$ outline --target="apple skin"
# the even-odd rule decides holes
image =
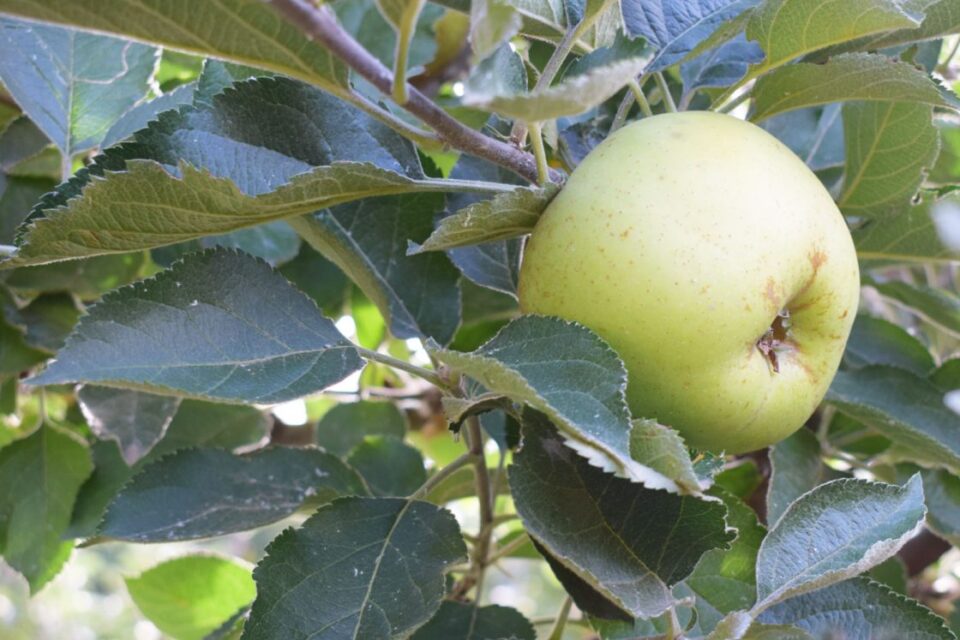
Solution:
[[[820,403],[837,370],[855,316],[859,297],[859,272],[855,248],[842,215],[815,175],[786,146],[757,126],[726,115],[707,112],[684,112],[649,117],[618,130],[588,154],[544,213],[526,244],[519,282],[519,296],[522,312],[556,316],[579,322],[599,334],[622,356],[628,372],[627,398],[634,417],[653,418],[678,430],[692,448],[738,454],[774,444],[800,428]],[[780,310],[789,312],[789,333],[776,332],[781,343],[772,344],[769,333]]]

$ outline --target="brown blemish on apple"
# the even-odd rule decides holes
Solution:
[[[630,234],[633,228],[634,227],[629,227],[620,234],[620,237],[626,239]]]
[[[764,296],[771,304],[775,308],[780,308],[780,300],[776,290],[776,283],[772,277],[767,279],[765,293],[764,291]]]
[[[838,319],[842,320],[846,318],[849,314],[849,309],[845,309],[842,314],[838,316]]]

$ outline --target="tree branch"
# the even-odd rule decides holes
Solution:
[[[393,73],[343,29],[326,6],[315,7],[305,0],[267,0],[277,11],[309,37],[319,42],[354,71],[371,83],[385,95],[391,95],[393,86]],[[509,169],[533,183],[537,182],[537,167],[534,157],[526,152],[469,128],[452,117],[414,87],[408,85],[408,101],[402,107],[434,129],[444,143],[459,150],[488,160]],[[562,178],[558,172],[552,179],[559,182]]]

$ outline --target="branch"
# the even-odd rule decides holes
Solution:
[[[315,7],[305,0],[267,0],[277,11],[309,37],[317,41],[385,95],[391,95],[393,87],[393,73],[343,29],[326,6]],[[467,127],[452,117],[414,87],[408,85],[408,100],[402,107],[435,130],[443,142],[459,150],[485,159],[509,169],[533,183],[537,182],[537,170],[536,161],[532,155]],[[559,182],[562,178],[558,172],[552,179]]]

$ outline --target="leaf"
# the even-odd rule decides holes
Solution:
[[[747,24],[746,33],[747,38],[758,42],[766,54],[766,59],[751,69],[748,77],[756,77],[812,51],[865,36],[897,29],[917,27],[921,22],[905,12],[897,0],[814,0],[767,0],[753,12]]]
[[[681,65],[680,69],[684,87],[684,95],[691,94],[699,89],[717,87],[727,87],[737,82],[745,76],[750,64],[757,63],[763,59],[763,52],[756,43],[747,41],[743,34],[739,34],[736,38],[709,50]]]
[[[375,496],[402,497],[412,495],[427,479],[423,458],[418,450],[404,443],[398,438],[391,436],[369,436],[352,450],[347,458],[347,463],[362,476]]]
[[[253,601],[256,590],[249,570],[230,560],[214,556],[189,555],[164,562],[149,569],[138,576],[126,578],[127,590],[140,611],[165,634],[176,640],[202,640],[232,616],[237,610]]]
[[[519,318],[506,325],[497,335],[474,352],[466,353],[433,348],[430,353],[453,370],[473,378],[493,393],[498,393],[545,413],[561,432],[567,444],[596,466],[651,487],[680,491],[675,482],[659,473],[634,461],[630,454],[630,416],[625,399],[626,372],[618,356],[599,337],[580,325],[555,318],[528,315]]]
[[[960,190],[948,194],[939,199],[925,198],[917,205],[907,208],[897,215],[870,221],[860,228],[853,230],[853,236],[860,260],[890,260],[904,262],[936,262],[955,261],[960,253]]]
[[[919,27],[897,30],[850,42],[835,48],[842,51],[857,50],[874,50],[927,40],[931,40],[957,32],[960,28],[960,7],[952,0],[935,0],[931,2],[924,0],[919,0],[917,7],[923,10],[925,16]],[[833,53],[832,49],[824,53]]]
[[[258,67],[299,78],[334,93],[345,94],[348,86],[348,70],[321,45],[312,41],[296,27],[271,8],[258,0],[221,0],[196,6],[187,0],[178,0],[172,3],[160,0],[0,0],[1,13],[154,43],[166,48]]]
[[[635,57],[615,61],[608,65],[595,67],[580,75],[565,77],[559,84],[527,92],[515,87],[508,91],[491,83],[476,79],[467,83],[463,98],[464,104],[496,113],[506,117],[532,122],[546,121],[565,116],[578,115],[607,100],[642,71],[647,63],[645,58]]]
[[[61,348],[81,315],[71,295],[65,293],[41,295],[35,298],[23,308],[7,307],[8,320],[25,331],[24,340],[28,346],[52,353]]]
[[[944,470],[927,470],[908,465],[910,472],[920,472],[923,479],[924,492],[927,509],[927,526],[938,535],[954,545],[960,544],[960,478]]]
[[[906,62],[895,61],[881,55],[865,54],[844,54],[831,59],[823,64],[800,63],[787,66],[768,74],[757,81],[752,93],[755,102],[751,120],[758,122],[777,114],[794,109],[843,101],[911,102],[956,110],[960,105],[959,98],[940,87],[923,72]]]
[[[960,335],[960,297],[945,289],[912,284],[898,281],[878,282],[868,279],[865,284],[872,287],[885,298],[897,305],[902,307],[944,331],[954,335]]]
[[[35,201],[46,192],[51,190],[56,186],[56,182],[48,176],[21,175],[22,164],[38,156],[50,143],[46,136],[27,117],[18,117],[4,128],[0,126],[0,243],[8,244],[13,241],[15,229],[26,216]]]
[[[914,476],[904,487],[851,479],[842,479],[826,483],[805,494],[788,508],[770,530],[759,549],[756,568],[758,602],[753,611],[760,611],[789,598],[830,585],[863,572],[891,556],[922,527],[925,510],[920,476]]]
[[[722,24],[758,4],[759,0],[622,0],[621,5],[626,32],[633,37],[642,36],[659,49],[646,71],[650,73],[662,70],[686,58]]]
[[[909,206],[927,172],[936,160],[940,147],[938,131],[932,122],[933,106],[909,102],[898,103],[864,102],[843,105],[843,124],[846,143],[846,160],[844,184],[837,203],[843,214],[862,217],[873,217],[900,211]]]
[[[492,53],[502,44],[518,33],[522,25],[522,17],[511,4],[502,0],[471,0],[470,5],[470,27],[469,40],[475,61],[483,59]]]
[[[364,365],[355,347],[347,341],[310,301],[265,264],[247,256],[226,250],[210,250],[187,258],[148,281],[117,290],[90,309],[51,366],[30,381],[39,385],[81,382],[239,402],[281,402],[322,390]]]
[[[74,543],[61,539],[69,524],[71,511],[78,489],[90,473],[92,466],[87,448],[72,436],[51,426],[42,426],[29,437],[0,448],[0,554],[8,565],[23,575],[28,581],[31,593],[36,593],[58,573],[70,555]]]
[[[292,260],[282,265],[279,270],[281,274],[299,289],[309,296],[327,316],[336,317],[341,315],[350,282],[339,268],[306,244],[301,244],[298,255]]]
[[[145,456],[164,435],[180,404],[180,398],[154,395],[137,391],[94,386],[84,386],[77,393],[78,403],[91,429],[99,439],[116,441],[127,464],[132,465]]]
[[[943,393],[929,382],[897,368],[872,366],[856,371],[838,373],[827,395],[827,401],[833,404],[844,413],[874,428],[909,453],[910,459],[932,466],[946,468],[955,473],[960,472],[960,417],[943,404]]]
[[[292,637],[311,637],[320,640],[348,637],[381,640],[406,636],[428,621],[440,606],[444,591],[444,575],[454,563],[466,559],[466,550],[456,521],[448,511],[424,502],[393,498],[342,498],[321,509],[297,529],[289,529],[275,539],[253,574],[259,591],[243,636],[244,640],[288,640]]]
[[[364,495],[366,491],[358,475],[333,455],[314,449],[272,448],[244,456],[236,456],[219,449],[186,449],[163,458],[147,466],[126,485],[111,503],[104,517],[99,533],[108,538],[143,543],[193,539],[218,536],[259,527],[282,519],[293,513],[309,498],[324,500],[343,495]]]
[[[197,83],[189,83],[177,87],[170,91],[148,101],[142,102],[128,111],[115,122],[106,133],[101,143],[102,148],[109,147],[129,139],[138,131],[146,127],[163,112],[178,109],[193,102],[195,92],[197,88]]]
[[[524,616],[514,609],[507,607],[495,605],[479,607],[474,604],[449,601],[444,601],[435,616],[412,636],[411,640],[449,640],[454,638],[465,640],[535,640],[536,636],[533,626]]]
[[[791,436],[773,446],[770,450],[771,473],[766,501],[767,505],[767,522],[775,524],[792,503],[816,487],[828,478],[828,470],[821,460],[821,446],[815,435],[809,429],[801,428]]]
[[[107,36],[82,33],[57,27],[3,18],[0,22],[0,79],[19,105],[68,158],[100,145],[110,127],[147,94],[158,56],[158,49]],[[0,10],[8,9],[3,2]]]
[[[247,448],[264,444],[271,424],[260,410],[246,406],[217,404],[188,399],[183,401],[163,437],[146,456],[131,468],[123,459],[115,442],[107,441],[95,442],[91,448],[95,467],[92,474],[81,488],[77,498],[67,536],[72,538],[92,536],[96,533],[108,505],[130,479],[145,466],[173,452],[192,447],[219,447],[227,449]]]
[[[844,355],[844,362],[851,368],[860,368],[876,364],[900,367],[920,377],[927,377],[935,369],[935,362],[927,347],[900,326],[882,319],[860,314],[856,318]]]
[[[713,488],[710,494],[721,499],[727,509],[726,523],[738,531],[729,549],[715,549],[705,552],[692,572],[683,583],[696,594],[696,608],[701,628],[710,628],[725,615],[738,610],[750,608],[755,603],[756,593],[755,564],[758,550],[766,532],[753,510],[735,496],[720,488]]]
[[[100,256],[91,258],[32,267],[19,268],[10,272],[5,282],[10,288],[24,294],[34,294],[50,292],[69,292],[83,300],[94,300],[99,298],[106,292],[138,279],[147,261],[145,252]]]
[[[412,255],[428,251],[444,250],[523,236],[531,232],[543,211],[559,190],[555,185],[551,184],[546,188],[519,188],[513,191],[496,195],[493,199],[481,201],[470,205],[450,216],[443,218],[435,230],[422,244],[410,243],[407,254]]]
[[[339,456],[344,456],[363,441],[366,436],[392,436],[403,439],[406,429],[406,420],[394,403],[375,401],[360,401],[339,404],[330,409],[317,424],[315,430],[316,443],[328,451]]]
[[[796,597],[774,606],[759,617],[761,622],[786,623],[802,628],[816,637],[834,637],[839,632],[845,640],[872,640],[878,638],[909,638],[913,640],[955,640],[956,636],[946,628],[942,619],[917,602],[894,592],[882,585],[864,578],[856,578],[830,587]]]
[[[668,586],[686,578],[705,551],[726,545],[734,537],[726,529],[723,505],[717,502],[651,490],[635,483],[613,477],[592,466],[569,449],[543,416],[526,411],[523,427],[523,445],[510,469],[509,480],[516,507],[530,536],[549,550],[563,566],[632,617],[651,617],[661,613],[673,603]]]
[[[633,420],[630,435],[630,452],[633,459],[643,465],[674,481],[683,493],[698,494],[710,483],[702,483],[693,465],[684,441],[678,432],[671,428],[657,423],[652,420]]]
[[[424,179],[415,151],[411,144],[377,121],[320,90],[282,78],[261,78],[244,82],[212,98],[208,104],[165,113],[135,136],[135,142],[109,149],[92,164],[41,201],[21,230],[19,253],[10,264],[24,264],[154,247],[236,230],[321,209],[358,198],[423,190],[444,192],[465,187],[459,182]],[[276,118],[276,104],[284,104],[284,118]],[[511,187],[488,185],[495,191],[509,191]]]
[[[445,345],[452,338],[460,321],[459,273],[446,256],[440,253],[406,256],[408,240],[421,241],[432,233],[434,216],[443,208],[443,199],[434,193],[389,198],[371,198],[291,221],[292,225],[310,245],[343,270],[375,304],[389,324],[392,335],[399,338],[430,337]]]
[[[782,141],[813,170],[817,171],[843,165],[845,154],[843,132],[842,107],[838,103],[821,108],[816,107],[789,111],[765,120],[760,126]]]

